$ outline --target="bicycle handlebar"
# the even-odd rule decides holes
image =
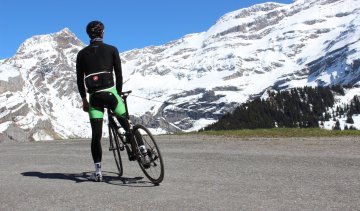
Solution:
[[[132,91],[130,90],[128,91],[127,91],[119,93],[122,98],[123,96],[123,98],[128,96]]]
[[[123,94],[129,94],[133,91],[131,90],[123,92],[119,93],[122,95]]]

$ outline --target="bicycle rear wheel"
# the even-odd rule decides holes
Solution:
[[[161,183],[164,177],[164,167],[163,160],[161,155],[160,150],[154,138],[151,133],[147,128],[142,125],[135,125],[133,130],[134,132],[134,136],[136,140],[137,144],[141,138],[147,150],[147,155],[149,156],[150,160],[150,167],[146,168],[143,165],[140,158],[138,158],[138,162],[140,166],[140,167],[146,176],[152,183],[157,184]]]
[[[122,176],[123,174],[123,169],[121,157],[120,150],[120,138],[117,132],[113,127],[109,126],[109,132],[110,146],[110,150],[114,151],[113,152],[114,157],[115,161],[119,174],[119,176]]]

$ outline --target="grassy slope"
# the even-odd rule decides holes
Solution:
[[[303,129],[285,128],[277,128],[275,129],[266,129],[244,130],[237,130],[209,131],[205,131],[199,132],[200,134],[215,135],[235,136],[240,137],[326,137],[347,136],[360,136],[360,130],[345,130],[341,131],[335,130],[328,130],[316,128]]]

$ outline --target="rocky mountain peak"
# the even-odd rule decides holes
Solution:
[[[70,31],[70,29],[66,28],[65,28],[60,31],[56,33],[49,35],[53,37],[55,42],[57,42],[58,47],[64,49],[64,48],[68,48],[75,45],[76,46],[80,46],[84,45],[77,37],[75,34]]]
[[[18,59],[24,58],[28,58],[32,56],[46,53],[47,54],[54,54],[60,51],[65,51],[72,50],[72,48],[76,48],[76,49],[80,46],[85,46],[76,36],[76,35],[71,32],[69,28],[65,28],[60,31],[55,33],[44,35],[37,35],[32,37],[28,39],[23,43],[22,43],[17,52],[15,56]]]
[[[226,14],[220,18],[217,22],[225,22],[234,19],[244,19],[249,18],[252,16],[258,16],[259,14],[259,12],[267,12],[279,7],[281,7],[284,5],[283,4],[268,2],[270,3],[266,3],[254,5],[248,8],[246,8],[234,11]]]
[[[207,32],[207,37],[220,37],[232,33],[237,32],[242,34],[251,33],[251,39],[259,37],[255,33],[271,25],[278,23],[281,19],[285,17],[284,12],[286,11],[280,9],[286,5],[277,3],[270,2],[268,3],[258,4],[253,6],[228,13],[221,17]]]

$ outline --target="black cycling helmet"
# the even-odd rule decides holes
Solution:
[[[97,21],[93,21],[89,22],[86,28],[86,31],[88,35],[91,39],[98,37],[102,38],[103,36],[104,26],[102,22],[95,20]]]

